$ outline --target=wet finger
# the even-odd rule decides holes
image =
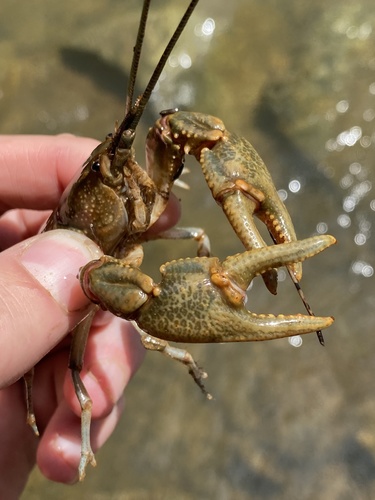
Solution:
[[[52,209],[56,206],[64,189],[99,142],[93,139],[76,137],[68,134],[63,134],[56,136],[30,136],[24,135],[10,136],[4,135],[0,137],[0,213],[13,208]]]
[[[0,265],[2,280],[0,291],[0,316],[2,327],[0,333],[0,350],[2,354],[2,362],[0,366],[0,387],[4,387],[20,377],[40,360],[48,352],[85,316],[90,305],[89,301],[82,291],[77,276],[80,267],[93,258],[98,258],[101,253],[98,248],[92,241],[80,234],[64,230],[58,230],[38,235],[0,253]]]

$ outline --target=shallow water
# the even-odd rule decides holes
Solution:
[[[233,1],[202,0],[176,51],[138,132],[138,151],[142,160],[145,130],[157,117],[158,110],[177,106],[220,116],[231,130],[249,138],[267,164],[291,214],[300,238],[322,231],[335,235],[339,244],[304,264],[303,288],[316,314],[336,316],[336,323],[325,333],[326,347],[322,349],[314,334],[304,337],[301,348],[293,348],[286,339],[258,344],[188,346],[210,375],[207,384],[216,400],[205,402],[183,368],[157,354],[150,354],[126,392],[127,409],[115,434],[98,455],[98,468],[88,471],[85,483],[71,487],[50,483],[35,471],[22,498],[155,499],[159,498],[272,499],[365,499],[375,497],[375,390],[373,385],[375,348],[373,328],[375,321],[374,259],[375,163],[375,8],[372,1],[326,3],[291,0]],[[89,2],[51,2],[41,0],[28,3],[15,15],[12,0],[2,0],[0,7],[0,133],[71,133],[103,138],[121,114],[140,5],[135,1]],[[241,246],[208,192],[198,166],[189,162],[191,173],[185,178],[192,188],[189,193],[175,191],[183,200],[183,224],[204,226],[210,235],[214,253],[222,257],[240,251]],[[139,88],[143,87],[157,58],[153,47],[163,47],[183,8],[174,1],[158,0],[151,17]],[[259,312],[303,312],[300,301],[288,279],[280,282],[278,297],[269,296],[262,283],[256,283],[249,296],[250,309]],[[156,245],[157,257],[145,261],[145,269],[156,277],[161,261],[194,253],[193,244],[171,243]]]

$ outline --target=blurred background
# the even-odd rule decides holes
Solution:
[[[304,336],[302,345],[296,349],[285,339],[263,343],[187,346],[189,350],[208,373],[207,387],[216,399],[206,401],[181,365],[151,352],[126,391],[126,411],[114,435],[97,455],[98,468],[89,470],[84,483],[69,487],[49,482],[35,469],[22,498],[89,499],[300,499],[375,499],[375,396],[374,377],[375,337],[374,240],[375,182],[375,6],[372,0],[344,1],[202,0],[167,66],[138,131],[136,147],[139,161],[143,163],[145,134],[160,110],[173,107],[210,113],[223,119],[228,129],[248,138],[264,159],[291,214],[300,239],[318,233],[334,234],[339,244],[304,264],[303,288],[316,315],[334,315],[337,321],[325,334],[326,346],[321,348],[315,334]],[[13,0],[0,1],[0,134],[55,134],[65,132],[102,139],[123,116],[126,87],[141,6],[140,0],[24,2],[15,9]],[[191,187],[189,193],[174,189],[183,204],[183,225],[201,225],[209,233],[214,254],[223,257],[243,249],[210,194],[197,163],[188,161],[191,172],[183,178]],[[184,8],[183,2],[155,0],[152,6],[137,89],[140,93]],[[291,313],[305,311],[292,284],[281,269],[278,296],[272,297],[259,279],[249,292],[249,308],[255,312]],[[188,242],[158,242],[148,248],[143,268],[157,280],[162,261],[195,254],[195,245]]]

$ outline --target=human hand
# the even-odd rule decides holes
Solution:
[[[70,339],[66,335],[85,315],[89,304],[76,278],[79,268],[91,259],[98,258],[100,251],[93,242],[81,234],[63,230],[36,234],[49,212],[56,206],[65,187],[98,142],[93,140],[63,135],[55,137],[37,136],[0,136],[0,250],[0,270],[1,276],[0,299],[0,316],[1,320],[0,343],[1,360],[0,369],[0,498],[16,498],[24,488],[29,473],[36,462],[46,478],[67,483],[76,481],[80,456],[80,409],[67,368]],[[95,319],[88,341],[82,378],[93,401],[92,443],[94,451],[104,443],[113,430],[121,414],[123,390],[143,358],[144,349],[130,324],[107,313],[99,313]],[[33,396],[37,422],[41,437],[37,439],[26,423],[26,412],[23,383],[18,379],[38,362],[35,372]],[[176,200],[172,200],[157,224],[160,232],[174,225],[180,215]]]

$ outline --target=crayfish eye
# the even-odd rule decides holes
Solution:
[[[100,163],[97,159],[97,161],[93,162],[91,166],[91,170],[94,172],[99,172],[100,170]]]

